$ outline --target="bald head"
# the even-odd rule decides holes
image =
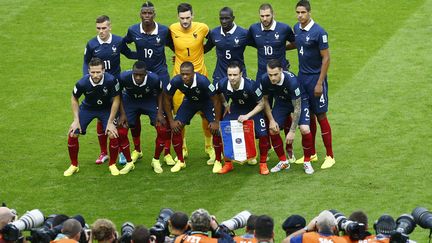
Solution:
[[[82,229],[81,223],[77,220],[73,218],[66,220],[63,224],[62,233],[67,236],[71,239],[79,239],[80,237],[80,233]]]
[[[11,222],[13,217],[15,216],[9,208],[5,207],[0,207],[0,229],[1,229],[10,222]]]

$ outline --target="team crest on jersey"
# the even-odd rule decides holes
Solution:
[[[234,41],[237,46],[239,44],[239,40],[236,36],[234,40]]]
[[[309,34],[307,37],[306,35],[306,42],[308,42],[310,38]]]
[[[112,47],[112,51],[115,53],[117,50],[116,46],[113,45]]]
[[[150,88],[148,87],[146,87],[145,92],[148,93],[150,92]]]
[[[276,32],[275,35],[274,35],[276,40],[278,40],[280,36],[278,32]]]
[[[159,44],[161,40],[159,36],[157,36],[156,39],[157,44]]]
[[[248,93],[247,95],[246,91],[243,92],[243,96],[246,100],[248,97]]]
[[[196,88],[195,90],[196,94],[200,94],[200,92],[199,88]]]
[[[103,88],[104,96],[107,96],[108,94],[108,89],[105,87]]]
[[[193,36],[196,40],[198,36],[197,33],[193,33]]]
[[[289,92],[285,87],[283,91],[285,94],[289,94]]]

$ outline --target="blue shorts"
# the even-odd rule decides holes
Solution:
[[[272,114],[274,119],[278,125],[281,129],[283,128],[286,120],[291,114],[293,111],[293,107],[291,101],[285,102],[287,101],[284,101],[276,100],[272,109]]]
[[[170,80],[170,77],[167,71],[162,71],[164,72],[158,73],[157,74],[162,82],[162,89],[164,89],[168,84]]]
[[[135,126],[136,118],[142,114],[144,115],[148,115],[148,116],[150,120],[150,123],[153,127],[156,123],[157,115],[158,112],[157,101],[155,98],[145,99],[132,99],[128,96],[127,95],[123,95],[123,105],[127,118],[128,124],[130,128],[134,128]]]
[[[201,111],[204,115],[208,122],[212,122],[216,119],[215,118],[213,103],[210,99],[206,101],[200,102],[192,102],[185,98],[181,104],[176,114],[175,120],[177,120],[185,124],[189,125],[190,121],[197,112]]]
[[[86,134],[86,130],[88,126],[93,119],[97,118],[102,122],[103,126],[103,130],[105,131],[109,118],[111,110],[111,108],[101,109],[103,110],[93,110],[87,109],[82,105],[80,105],[79,112],[79,117],[81,129],[81,134],[84,135]],[[77,130],[73,133],[78,134],[79,134],[78,130]]]
[[[267,136],[267,125],[265,121],[264,116],[262,112],[261,112],[250,118],[254,121],[255,137],[257,138]],[[224,121],[229,120],[237,120],[240,115],[244,115],[251,111],[252,110],[238,109],[234,108],[232,105],[230,109],[231,113],[226,114],[224,118],[223,119]]]
[[[310,110],[312,113],[317,114],[326,113],[328,110],[328,89],[327,76],[324,80],[323,83],[323,92],[321,96],[319,97],[315,97],[314,94],[314,89],[319,78],[319,74],[307,74],[299,73],[298,78],[299,82],[303,87],[309,98],[309,102]]]
[[[309,106],[308,97],[303,97],[301,101],[301,112],[299,121],[299,125],[310,125],[310,113]]]

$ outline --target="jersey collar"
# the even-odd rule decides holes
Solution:
[[[243,76],[240,81],[240,83],[239,88],[235,91],[239,91],[244,89],[244,82],[245,84]],[[227,85],[227,89],[232,92],[234,92],[234,91],[233,87],[232,87],[230,82],[228,81]]]
[[[276,20],[275,22],[274,18],[271,26],[267,31],[274,31],[276,27]],[[261,22],[261,30],[264,31],[266,30],[262,24]]]
[[[146,83],[148,75],[145,76],[143,83],[139,85],[140,84],[137,84],[135,80],[133,74],[132,76],[132,80],[135,85],[139,87],[141,87],[145,85],[146,85]]]
[[[112,40],[112,35],[111,32],[109,38],[105,41],[102,40],[99,36],[98,34],[97,39],[99,43],[100,45],[101,43],[101,45],[105,43],[110,44],[111,44]]]
[[[226,33],[232,35],[235,31],[237,27],[237,26],[234,22],[233,28],[232,26],[231,30],[230,30]],[[226,36],[226,35],[223,31],[222,27],[220,27],[220,32],[222,36]]]
[[[98,83],[94,83],[94,82],[91,77],[90,75],[89,80],[92,86],[94,87],[99,85],[103,85],[105,75],[103,75],[102,80]]]
[[[157,35],[158,33],[158,23],[155,22],[155,29],[148,35]],[[145,34],[147,34],[144,30],[142,26],[142,23],[140,23],[140,33]]]
[[[314,23],[313,19],[310,19],[310,21],[305,28],[302,28],[300,23],[299,26],[299,27],[301,30],[308,31],[311,29],[314,24]]]
[[[281,86],[282,86],[283,83],[285,78],[284,72],[282,72],[281,75],[281,80],[277,83],[276,84],[276,85]]]
[[[197,76],[195,72],[192,85],[190,87],[185,84],[183,84],[185,87],[191,89],[197,86]]]

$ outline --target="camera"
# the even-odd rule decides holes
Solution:
[[[13,222],[6,225],[1,231],[4,240],[9,241],[16,241],[22,238],[21,233],[21,231],[28,230],[35,227],[39,227],[44,221],[44,217],[41,211],[37,209],[35,209],[25,213],[21,218]]]
[[[169,208],[165,208],[161,209],[155,223],[150,229],[150,234],[156,237],[156,242],[159,243],[163,243],[165,239],[165,237],[169,235],[168,221],[173,213],[175,212],[171,209]]]
[[[368,234],[367,233],[366,227],[363,223],[359,223],[354,221],[349,220],[340,212],[336,210],[332,209],[333,210],[329,210],[334,216],[336,220],[337,224],[339,230],[343,231],[349,236],[351,240],[361,240],[365,238]]]
[[[421,207],[417,207],[412,211],[412,215],[416,223],[423,228],[428,229],[432,229],[432,213],[428,211],[428,209]]]
[[[134,231],[135,227],[133,223],[129,222],[125,222],[121,227],[121,236],[119,240],[120,243],[130,243],[132,238],[132,234]]]
[[[408,242],[409,238],[408,235],[413,231],[416,226],[413,216],[412,216],[408,214],[402,214],[396,221],[396,228],[390,235],[390,242],[393,243],[403,243]]]
[[[239,213],[230,219],[227,220],[222,222],[221,225],[225,227],[229,230],[233,231],[246,226],[248,220],[251,214],[250,212],[245,210]]]
[[[53,240],[54,240],[56,236],[60,233],[63,227],[63,223],[64,221],[59,224],[56,226],[52,227],[53,225],[52,223],[55,217],[52,217],[45,222],[43,226],[39,228],[31,229],[31,235],[27,238],[33,243],[48,243]],[[80,222],[82,227],[84,228],[85,226],[85,222],[84,218],[80,215],[77,215],[72,217],[73,218]]]

